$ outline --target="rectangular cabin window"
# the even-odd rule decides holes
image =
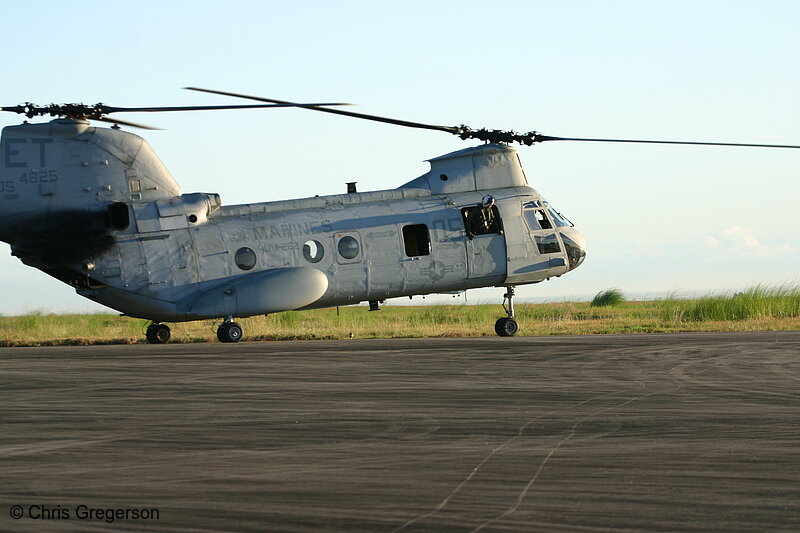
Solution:
[[[500,234],[502,227],[498,210],[496,206],[484,207],[480,205],[465,207],[461,209],[463,219],[467,236],[471,238],[476,235],[495,234]]]
[[[402,229],[405,251],[407,256],[412,257],[430,255],[431,249],[429,231],[427,225],[423,224],[406,225]]]

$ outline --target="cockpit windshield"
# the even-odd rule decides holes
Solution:
[[[557,227],[570,227],[575,226],[569,220],[551,206],[547,208],[552,217],[554,222]]]

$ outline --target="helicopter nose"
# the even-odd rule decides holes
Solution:
[[[567,258],[569,262],[569,271],[573,270],[582,264],[586,255],[586,243],[584,237],[576,230],[573,227],[561,228],[561,235],[566,251]]]

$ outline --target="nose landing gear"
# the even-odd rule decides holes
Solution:
[[[497,320],[495,324],[495,331],[497,335],[506,337],[516,335],[519,329],[518,323],[515,318],[513,303],[514,290],[514,286],[508,286],[507,291],[504,295],[503,307],[507,315]],[[506,300],[508,304],[506,307]]]

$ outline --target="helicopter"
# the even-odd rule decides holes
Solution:
[[[216,336],[223,343],[239,342],[245,333],[235,318],[367,302],[376,311],[386,299],[440,293],[456,293],[480,287],[503,287],[503,315],[494,323],[497,336],[513,336],[519,331],[514,304],[515,287],[559,277],[581,266],[586,256],[586,242],[573,223],[529,185],[513,143],[527,146],[550,141],[564,141],[787,148],[800,148],[792,145],[565,137],[414,122],[344,110],[345,103],[300,103],[189,86],[191,90],[261,102],[253,104],[139,108],[76,104],[37,106],[31,103],[1,108],[31,118],[49,115],[52,121],[4,127],[0,141],[0,240],[10,244],[13,257],[73,287],[80,295],[132,317],[149,320],[145,339],[154,345],[168,342],[172,333],[167,323],[219,318]],[[291,107],[402,126],[440,131],[483,143],[433,158],[428,172],[393,189],[361,192],[350,182],[346,193],[288,200],[226,206],[218,193],[181,193],[180,187],[151,147],[141,136],[122,130],[120,125],[155,130],[147,125],[108,117],[119,113]],[[89,121],[111,122],[113,127],[94,127]]]

